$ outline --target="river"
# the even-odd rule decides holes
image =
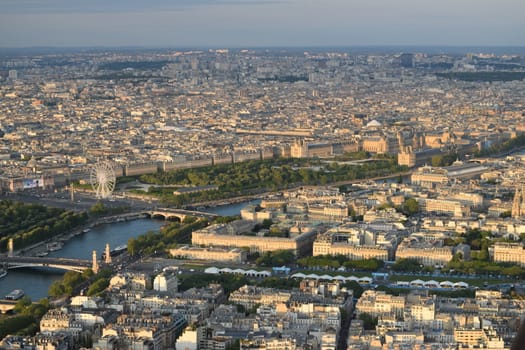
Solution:
[[[48,257],[57,257],[87,259],[91,259],[93,250],[97,250],[99,258],[104,249],[107,242],[113,248],[126,243],[129,238],[136,237],[150,230],[158,230],[165,222],[161,220],[141,219],[131,221],[100,225],[93,228],[90,231],[74,237],[65,243],[62,249],[49,254]],[[34,301],[46,297],[49,287],[53,282],[62,278],[64,271],[60,270],[43,268],[24,268],[9,270],[7,276],[0,280],[0,299],[14,289],[23,289],[28,296]]]
[[[149,231],[157,231],[165,222],[161,220],[143,219],[139,219],[131,221],[100,225],[93,228],[90,231],[74,237],[66,242],[61,250],[49,253],[48,257],[57,257],[87,259],[91,259],[93,250],[97,251],[99,258],[105,248],[106,243],[110,244],[111,249],[123,244],[127,243],[129,238],[136,237]],[[14,289],[23,289],[28,296],[34,301],[47,297],[47,292],[50,286],[53,282],[62,278],[64,271],[54,269],[40,268],[22,268],[8,270],[8,275],[0,280],[0,299]],[[224,216],[238,215],[241,209],[248,204],[253,204],[260,203],[260,199],[248,202],[245,202],[207,208],[201,211],[213,213]]]
[[[260,204],[262,200],[258,199],[250,201],[230,204],[207,208],[202,210],[202,211],[216,214],[222,216],[230,216],[239,215],[241,210],[246,206],[250,204]]]

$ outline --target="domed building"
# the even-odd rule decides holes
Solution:
[[[365,127],[368,129],[377,129],[383,126],[382,125],[379,121],[378,121],[375,119],[367,123]]]

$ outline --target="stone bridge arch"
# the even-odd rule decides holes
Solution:
[[[10,270],[23,268],[27,268],[44,267],[67,271],[72,271],[81,273],[85,270],[89,268],[87,267],[74,266],[66,265],[48,264],[44,263],[26,263],[14,264],[10,263],[12,264],[7,264],[7,269]]]
[[[161,211],[153,211],[146,214],[153,219],[161,219],[169,221],[177,221],[181,222],[185,219],[186,215],[178,213],[167,212]]]

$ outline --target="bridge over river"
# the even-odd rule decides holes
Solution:
[[[71,271],[81,272],[89,268],[96,270],[92,260],[75,259],[71,258],[48,257],[16,256],[12,252],[6,256],[0,256],[0,264],[9,269],[13,269],[27,267],[47,267]],[[156,208],[147,211],[141,212],[142,215],[146,215],[152,218],[159,218],[161,217],[167,220],[176,218],[182,222],[186,217],[194,217],[212,219],[218,216],[217,214],[182,209],[162,208]],[[125,220],[129,216],[137,215],[137,213],[119,215]]]
[[[217,214],[192,210],[177,209],[169,208],[155,208],[144,213],[152,218],[162,218],[166,220],[173,219],[177,219],[182,222],[186,217],[194,217],[201,218],[212,219],[218,216]]]
[[[0,256],[0,263],[8,269],[12,269],[26,267],[48,267],[65,270],[80,272],[92,267],[92,261],[79,259],[63,258],[41,257],[12,256]]]

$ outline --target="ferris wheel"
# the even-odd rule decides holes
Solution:
[[[115,187],[116,182],[116,178],[115,173],[113,167],[111,163],[106,161],[96,163],[91,169],[90,176],[90,182],[92,187],[96,194],[96,198],[105,199],[110,197]]]

